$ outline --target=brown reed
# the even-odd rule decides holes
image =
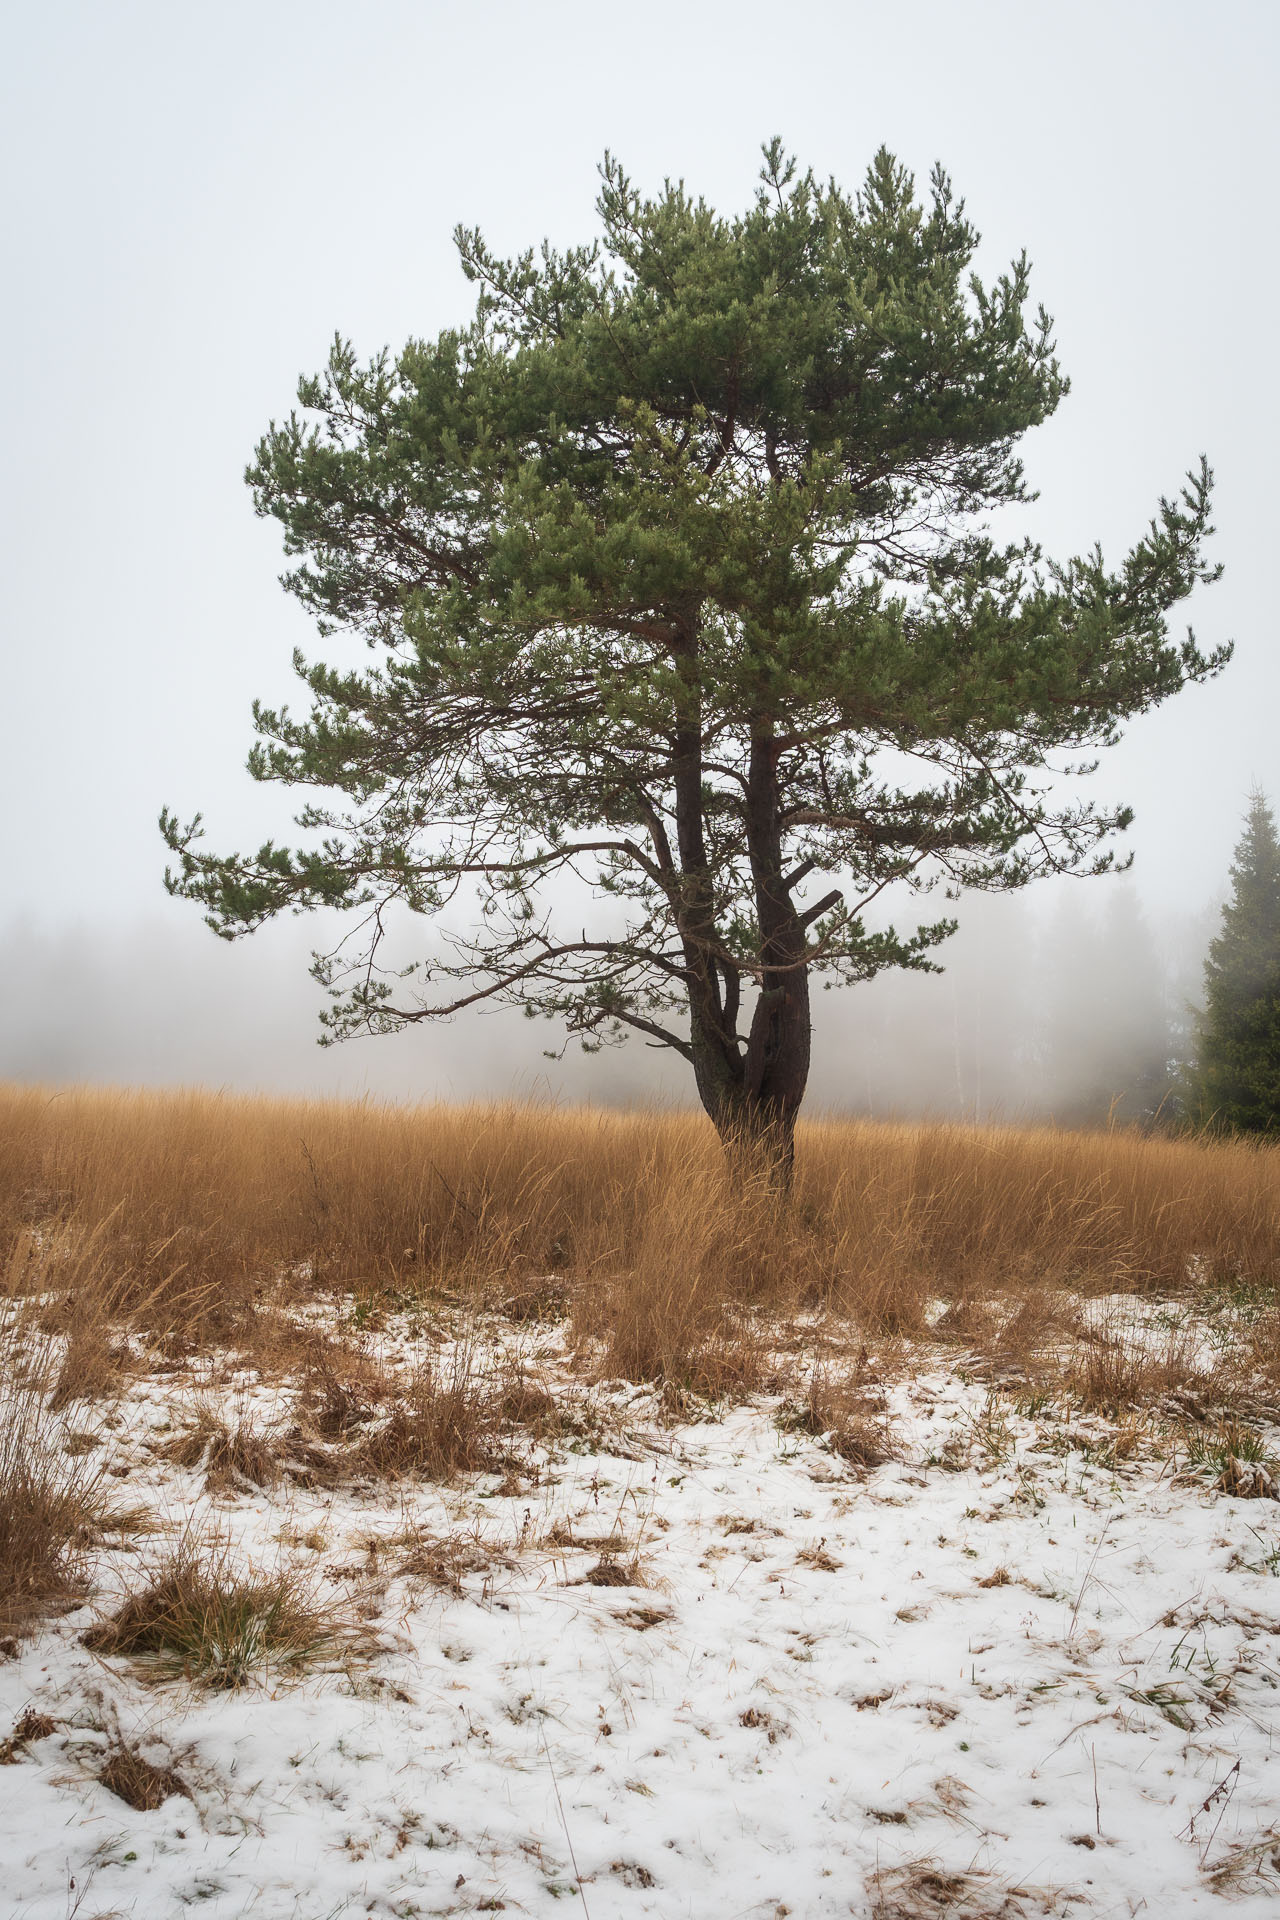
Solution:
[[[815,1119],[800,1127],[795,1188],[789,1203],[762,1186],[733,1182],[711,1128],[697,1113],[633,1113],[511,1105],[403,1107],[221,1095],[72,1089],[57,1093],[0,1087],[0,1252],[17,1290],[109,1288],[113,1319],[226,1339],[282,1288],[337,1288],[368,1296],[443,1290],[509,1300],[545,1285],[549,1302],[574,1295],[580,1331],[610,1325],[617,1342],[675,1342],[692,1352],[721,1330],[726,1306],[821,1307],[888,1330],[915,1330],[926,1302],[1008,1286],[1096,1290],[1180,1288],[1193,1281],[1266,1286],[1280,1276],[1280,1148],[1136,1134]],[[627,1332],[619,1308],[645,1321]]]

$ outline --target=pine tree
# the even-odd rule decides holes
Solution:
[[[1234,1130],[1267,1134],[1280,1134],[1280,846],[1273,814],[1262,792],[1254,790],[1230,874],[1232,892],[1223,909],[1221,929],[1210,946],[1204,970],[1205,1007],[1200,1021],[1196,1102],[1202,1122]]]
[[[1050,798],[1057,759],[1113,742],[1121,722],[1216,670],[1228,655],[1168,640],[1167,612],[1203,580],[1211,478],[1204,463],[1115,570],[1097,552],[1056,565],[1025,539],[1000,546],[987,527],[990,510],[1029,499],[1016,446],[1066,392],[1043,309],[1029,318],[1026,258],[986,287],[970,269],[978,237],[940,169],[922,202],[907,171],[881,150],[856,197],[797,172],[774,142],[749,211],[724,219],[676,184],[649,200],[606,158],[595,246],[496,260],[477,232],[458,232],[462,269],[480,290],[473,324],[362,364],[340,339],[323,374],[300,384],[302,413],[270,428],[248,473],[259,512],[279,519],[296,566],[286,583],[321,626],[365,640],[382,662],[363,669],[297,661],[311,717],[256,708],[255,777],[318,790],[297,818],[319,845],[218,857],[166,809],[161,826],[179,862],[167,880],[233,939],[285,909],[357,908],[369,937],[349,960],[316,959],[334,998],[327,1034],[387,1030],[494,999],[558,1020],[591,1049],[634,1032],[685,1057],[721,1136],[759,1141],[785,1170],[810,1064],[810,976],[860,982],[891,966],[924,969],[954,921],[870,931],[862,915],[888,887],[1017,887],[1041,873],[1107,869],[1106,840],[1130,815]],[[480,895],[470,937],[453,932],[404,986],[386,966],[382,937],[402,913],[438,915],[462,890]]]

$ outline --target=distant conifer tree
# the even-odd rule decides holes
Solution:
[[[1263,794],[1255,789],[1230,874],[1233,892],[1223,908],[1221,930],[1211,944],[1204,971],[1205,1007],[1201,1019],[1195,1105],[1204,1123],[1250,1132],[1280,1134],[1280,848],[1273,814]]]

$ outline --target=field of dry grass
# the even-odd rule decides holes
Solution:
[[[579,1341],[600,1344],[603,1370],[670,1389],[729,1395],[760,1383],[780,1315],[876,1338],[931,1333],[1023,1363],[1061,1329],[1063,1296],[1268,1288],[1280,1270],[1280,1153],[1243,1144],[1145,1138],[1138,1134],[817,1121],[802,1128],[794,1198],[731,1182],[712,1132],[701,1117],[508,1106],[403,1108],[188,1094],[0,1089],[0,1253],[10,1299],[39,1299],[42,1329],[60,1336],[51,1405],[117,1392],[139,1356],[205,1347],[250,1352],[262,1372],[301,1374],[323,1420],[338,1428],[379,1399],[376,1379],[295,1312],[302,1301],[342,1296],[366,1319],[407,1300],[449,1300],[531,1321],[568,1316]],[[429,1446],[445,1464],[473,1465],[478,1441],[461,1433],[466,1384],[416,1382],[413,1412],[397,1404],[376,1444],[386,1453]],[[1086,1397],[1122,1399],[1127,1385],[1102,1378],[1128,1362],[1089,1355],[1075,1365]],[[1274,1370],[1272,1316],[1256,1316],[1258,1364]]]
[[[781,1210],[769,1193],[731,1188],[713,1132],[701,1116],[507,1106],[406,1108],[209,1095],[0,1088],[0,1249],[20,1290],[26,1266],[47,1267],[55,1249],[82,1302],[154,1327],[227,1324],[294,1280],[362,1295],[503,1287],[537,1309],[539,1290],[617,1288],[629,1302],[644,1297],[655,1324],[696,1318],[722,1302],[816,1306],[902,1329],[917,1325],[924,1303],[1023,1282],[1089,1291],[1181,1287],[1193,1273],[1205,1281],[1266,1282],[1280,1269],[1280,1152],[1251,1145],[1033,1129],[815,1121],[801,1127],[794,1206]]]
[[[518,1107],[411,1109],[183,1094],[7,1089],[0,1093],[0,1253],[6,1274],[6,1417],[0,1439],[0,1531],[10,1572],[1,1625],[17,1626],[80,1592],[78,1565],[99,1521],[85,1463],[41,1442],[42,1425],[59,1412],[112,1403],[135,1381],[207,1362],[287,1388],[297,1417],[287,1440],[202,1403],[161,1453],[179,1467],[198,1467],[210,1494],[272,1488],[287,1473],[317,1481],[448,1479],[513,1462],[517,1436],[562,1434],[581,1417],[527,1377],[520,1344],[476,1329],[563,1324],[579,1374],[654,1384],[671,1410],[771,1391],[795,1430],[830,1434],[844,1459],[871,1465],[893,1453],[872,1382],[902,1369],[921,1340],[980,1376],[1111,1419],[1126,1446],[1157,1406],[1183,1425],[1194,1415],[1200,1452],[1243,1486],[1253,1470],[1246,1419],[1280,1384],[1280,1152],[1238,1144],[1033,1130],[816,1121],[801,1130],[795,1196],[731,1182],[712,1132],[700,1117]],[[1209,1354],[1183,1331],[1137,1338],[1114,1305],[1123,1296],[1246,1304],[1236,1335]],[[390,1368],[365,1337],[405,1309],[452,1334],[447,1350],[418,1343],[409,1364]],[[1085,1311],[1100,1296],[1112,1303],[1101,1320]]]

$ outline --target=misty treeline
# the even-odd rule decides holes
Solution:
[[[1145,909],[1130,879],[1064,884],[1047,902],[1028,894],[968,898],[959,905],[960,928],[940,952],[942,975],[889,974],[855,989],[814,996],[813,1106],[879,1117],[1055,1120],[1066,1125],[1171,1123],[1178,1114],[1182,1079],[1193,1052],[1202,963],[1218,917],[1213,906],[1182,918]],[[315,1045],[319,990],[304,977],[307,932],[287,923],[249,947],[230,949],[187,920],[157,919],[131,929],[13,927],[0,941],[0,1076],[26,1082],[225,1086],[238,1089],[460,1100],[512,1095],[611,1104],[687,1104],[688,1090],[680,1065],[642,1047],[589,1058],[571,1049],[556,1061],[544,1054],[563,1040],[552,1024],[527,1021],[511,1010],[466,1013],[447,1025],[322,1051]]]
[[[1064,888],[1048,906],[1019,895],[965,902],[960,930],[945,950],[947,972],[934,982],[893,976],[852,997],[843,1038],[851,1076],[840,1104],[877,1116],[951,1116],[977,1120],[1052,1120],[1067,1126],[1134,1124],[1149,1128],[1184,1124],[1186,1078],[1195,1053],[1195,996],[1211,915],[1149,918],[1131,884],[1121,881],[1100,889]]]

